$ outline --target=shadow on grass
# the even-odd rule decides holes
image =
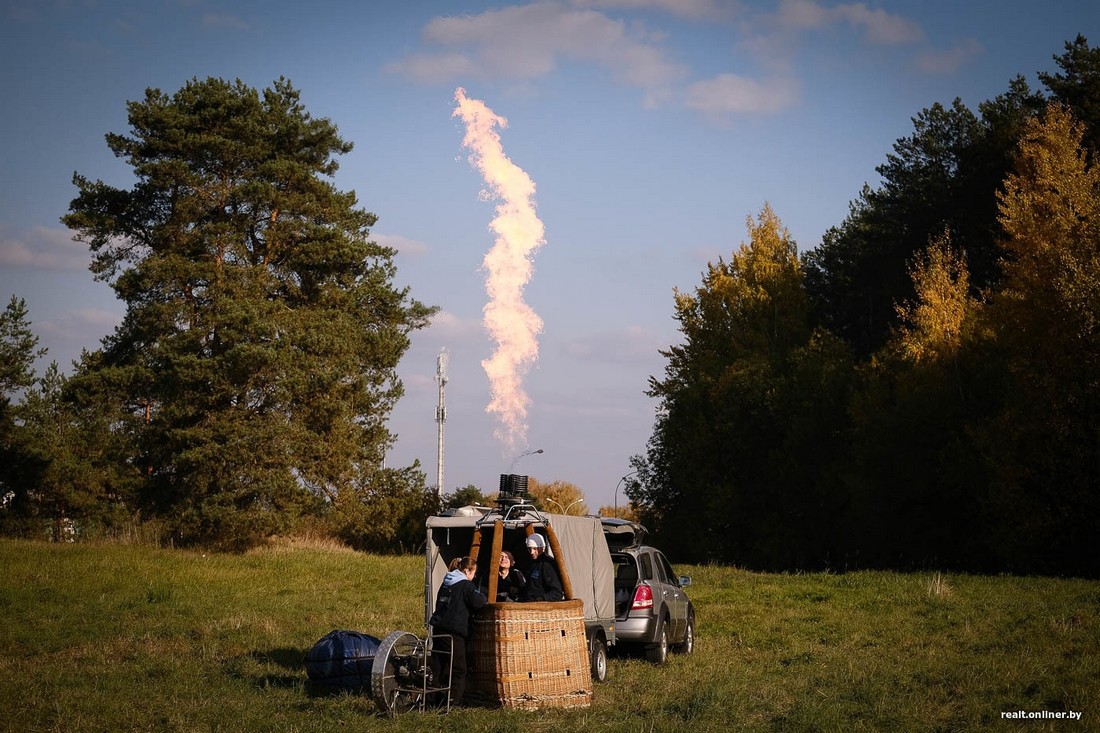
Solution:
[[[253,655],[261,659],[267,660],[287,670],[296,671],[304,671],[305,667],[305,658],[308,651],[300,648],[278,648],[264,652],[252,652]]]
[[[304,659],[307,651],[299,648],[277,648],[268,651],[255,650],[230,659],[225,663],[229,676],[249,681],[255,686],[262,689],[278,688],[283,689],[299,689],[308,688]]]
[[[281,674],[269,673],[253,677],[253,682],[258,686],[264,688],[274,687],[300,689],[311,697],[371,696],[371,680],[368,674],[357,676],[345,676],[337,680],[313,680],[308,678],[305,661],[308,651],[300,648],[277,648],[266,651],[254,651],[246,655],[258,665],[269,670],[274,665],[285,671]]]

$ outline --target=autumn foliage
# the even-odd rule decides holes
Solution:
[[[633,460],[638,473],[627,489],[662,544],[679,559],[722,561],[769,569],[887,567],[1100,575],[1100,561],[1089,546],[1100,522],[1100,172],[1096,164],[1100,54],[1079,37],[1057,61],[1065,74],[1039,76],[1054,94],[1045,98],[1016,78],[1005,95],[982,105],[977,116],[959,102],[923,111],[879,171],[884,183],[861,194],[847,220],[800,258],[775,212],[766,205],[731,258],[709,266],[695,292],[675,294],[675,313],[684,339],[666,351],[667,369],[649,388],[662,404],[647,450]]]

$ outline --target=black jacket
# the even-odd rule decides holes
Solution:
[[[559,601],[564,600],[564,593],[560,574],[554,560],[542,553],[534,562],[527,572],[527,586],[522,600],[529,601]]]
[[[470,614],[486,605],[487,599],[479,592],[474,584],[463,576],[457,581],[451,572],[446,577],[438,592],[435,610],[429,621],[435,633],[448,633],[467,638],[470,632]]]
[[[527,584],[525,577],[517,568],[511,568],[506,578],[500,578],[498,573],[497,580],[497,593],[496,602],[511,601],[517,601],[521,599]]]

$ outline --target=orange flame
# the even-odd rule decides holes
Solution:
[[[538,357],[537,335],[542,331],[542,319],[523,301],[523,290],[532,275],[531,255],[544,243],[544,227],[537,215],[534,202],[535,184],[527,174],[505,155],[497,129],[507,128],[507,119],[497,115],[481,101],[468,98],[463,87],[455,91],[456,107],[452,116],[461,118],[467,129],[462,145],[471,151],[468,162],[481,173],[487,188],[482,193],[483,198],[499,201],[489,228],[497,235],[494,244],[483,260],[483,268],[487,271],[486,288],[489,300],[483,311],[485,327],[497,343],[495,353],[481,364],[489,379],[491,400],[485,411],[497,414],[500,424],[494,435],[511,450],[526,443],[528,397],[523,387],[523,376]]]

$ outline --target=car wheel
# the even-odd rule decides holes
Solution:
[[[667,659],[669,647],[667,625],[662,617],[657,637],[657,642],[646,649],[646,654],[647,658],[651,663],[660,665],[665,663]]]
[[[594,682],[602,683],[606,681],[608,670],[608,659],[607,648],[602,639],[596,638],[592,642],[591,659],[591,675]]]
[[[693,653],[694,649],[694,617],[689,617],[688,619],[683,642],[674,647],[674,651],[680,654],[689,655]]]

